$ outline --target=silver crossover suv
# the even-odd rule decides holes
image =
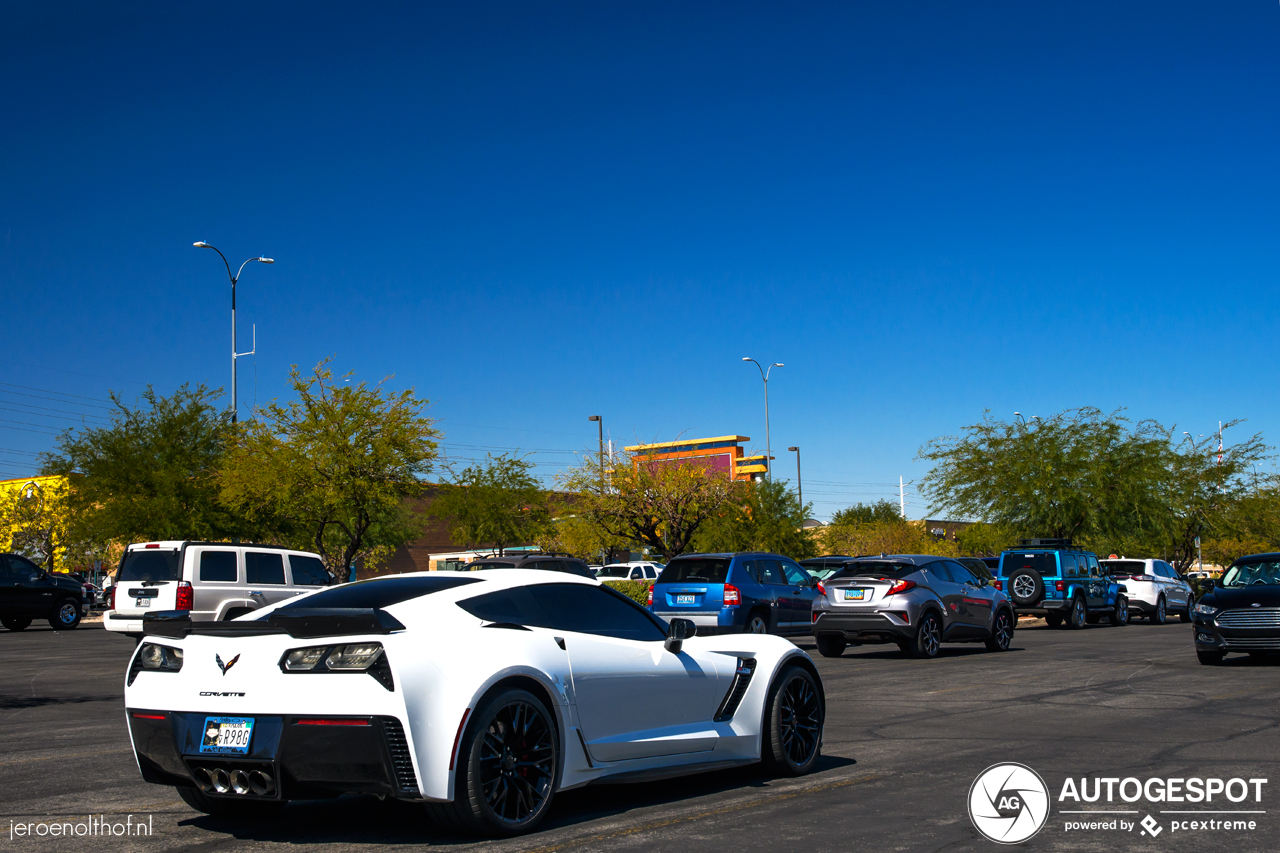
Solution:
[[[915,657],[931,658],[937,655],[941,642],[984,642],[990,651],[1003,651],[1009,648],[1016,622],[1013,609],[1004,593],[977,577],[957,561],[930,555],[886,555],[854,559],[821,583],[812,610],[812,631],[822,656],[840,656],[848,644],[896,643],[902,651]]]

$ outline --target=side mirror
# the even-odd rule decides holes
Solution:
[[[37,572],[33,573],[29,576],[29,581],[32,582],[38,581],[44,577],[43,573]]]
[[[1211,590],[1215,588],[1216,584],[1215,580],[1212,578],[1202,578],[1201,581],[1201,585],[1206,591]]]
[[[674,654],[678,654],[682,648],[683,641],[696,635],[696,624],[690,620],[679,618],[672,618],[669,623],[665,645],[666,650]]]

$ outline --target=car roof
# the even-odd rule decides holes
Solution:
[[[905,554],[895,554],[891,555],[865,555],[848,561],[853,563],[877,561],[882,562],[887,561],[911,563],[918,566],[922,566],[928,563],[950,558],[934,555]]]
[[[772,552],[756,551],[745,551],[741,552],[720,552],[690,553],[682,554],[676,557],[672,558],[672,561],[690,558],[705,558],[709,557],[720,558],[731,558],[739,556],[769,556],[780,557],[783,556]]]

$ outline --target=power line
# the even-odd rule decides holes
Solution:
[[[87,397],[49,389],[45,389],[29,386],[0,382],[0,386],[11,388],[20,388],[30,391],[40,391],[45,393],[87,401],[101,401],[105,398]],[[89,402],[79,405],[87,405],[108,410],[114,410],[113,406],[102,405],[98,402]],[[4,392],[18,395],[38,397],[38,395],[24,394],[20,392]],[[72,402],[67,400],[56,400],[60,402]],[[54,398],[42,397],[42,399],[52,399]]]

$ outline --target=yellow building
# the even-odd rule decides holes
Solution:
[[[68,479],[59,475],[0,480],[0,551],[11,551],[25,554],[49,569],[64,572],[73,568],[66,563],[66,548],[62,543],[69,521],[67,503]],[[48,553],[54,551],[51,566]]]

